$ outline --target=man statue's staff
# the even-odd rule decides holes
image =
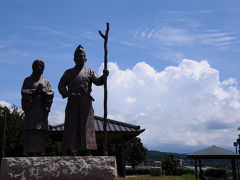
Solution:
[[[105,157],[106,156],[108,155],[107,144],[107,138],[108,134],[107,129],[107,77],[104,83],[104,127],[103,125],[104,129],[104,142],[103,147]],[[100,30],[99,32],[100,36],[104,39],[104,70],[107,70],[107,53],[108,55],[107,45],[109,29],[109,23],[106,23],[107,27],[105,34],[104,36]]]

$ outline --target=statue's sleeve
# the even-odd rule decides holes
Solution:
[[[58,90],[60,94],[61,94],[63,98],[66,98],[68,93],[68,90],[66,86],[68,85],[68,83],[67,72],[65,71],[59,82],[58,86]]]
[[[28,94],[32,95],[34,90],[35,89],[31,89],[29,88],[30,84],[29,86],[30,83],[28,78],[26,78],[23,83],[21,91],[22,96],[24,94]]]
[[[45,99],[45,110],[49,112],[53,101],[54,93],[54,92],[51,85],[49,81],[46,81],[46,83],[44,87]]]
[[[22,110],[25,112],[30,111],[31,109],[33,98],[32,100],[33,96],[33,89],[29,89],[29,83],[30,83],[28,79],[26,78],[23,83],[21,91],[22,98],[21,99]]]
[[[94,70],[90,70],[90,74],[91,80],[95,85],[99,86],[104,84],[104,77],[102,76],[98,77],[98,76]]]

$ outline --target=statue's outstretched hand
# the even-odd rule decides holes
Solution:
[[[106,78],[109,74],[109,70],[103,70],[103,76]]]

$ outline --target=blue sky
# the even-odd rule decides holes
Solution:
[[[118,120],[139,125],[147,130],[140,136],[148,149],[154,150],[178,152],[190,152],[215,144],[233,150],[232,142],[237,138],[240,114],[239,84],[240,78],[239,70],[240,44],[240,2],[235,0],[203,0],[199,1],[181,0],[159,1],[155,0],[147,1],[128,0],[116,1],[54,1],[9,0],[0,2],[0,85],[0,102],[7,104],[14,104],[21,107],[20,99],[21,99],[20,91],[24,78],[30,75],[32,62],[38,58],[43,59],[46,67],[43,75],[49,80],[55,91],[55,96],[49,120],[52,124],[63,122],[66,100],[62,100],[57,90],[57,85],[61,76],[66,69],[74,66],[73,55],[74,50],[78,44],[82,44],[86,49],[88,61],[87,65],[101,74],[101,65],[103,61],[103,39],[98,35],[98,30],[105,32],[106,22],[110,22],[109,45],[109,67],[110,71],[109,82],[109,117]],[[103,94],[101,86],[93,90],[95,114],[101,116],[103,112],[102,103]]]

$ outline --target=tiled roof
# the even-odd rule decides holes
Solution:
[[[107,131],[110,132],[136,132],[140,133],[144,131],[146,129],[140,129],[140,126],[138,126],[122,122],[114,120],[108,119],[107,120]],[[98,132],[103,132],[103,124],[104,120],[103,118],[98,116],[94,116],[95,124],[95,131]],[[64,124],[60,124],[58,125],[50,126],[49,129],[51,131],[63,131],[64,129]]]
[[[216,158],[220,158],[224,159],[227,158],[235,158],[233,157],[237,158],[238,156],[238,159],[240,155],[228,150],[218,147],[214,145],[213,146],[203,149],[187,155],[188,157],[193,158],[210,158],[208,159],[213,158],[213,159]]]

